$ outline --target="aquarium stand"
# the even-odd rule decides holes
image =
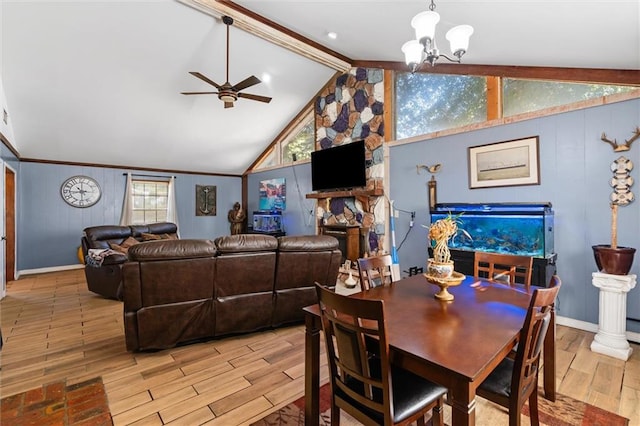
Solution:
[[[540,287],[548,287],[551,278],[556,272],[556,266],[557,254],[555,253],[546,258],[533,258],[533,264],[531,284]],[[467,250],[450,249],[451,258],[454,262],[456,271],[469,276],[473,276],[474,272],[474,261],[475,251]],[[432,257],[432,249],[429,247],[429,257]]]
[[[636,275],[616,275],[594,272],[592,276],[592,284],[600,289],[599,302],[599,320],[598,331],[591,344],[592,351],[626,361],[630,357],[632,350],[626,338],[626,307],[627,293],[636,286]]]

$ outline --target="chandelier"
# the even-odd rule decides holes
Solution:
[[[405,55],[406,64],[410,67],[412,72],[415,72],[422,63],[427,61],[432,67],[441,56],[452,62],[460,63],[463,55],[467,51],[470,37],[473,33],[473,27],[469,25],[459,25],[450,29],[446,34],[446,38],[450,43],[451,50],[453,57],[448,56],[440,52],[436,45],[435,38],[436,24],[440,21],[440,16],[435,10],[435,5],[434,0],[431,0],[429,11],[425,11],[418,14],[412,19],[411,24],[415,31],[416,39],[407,42],[402,46],[402,50]]]

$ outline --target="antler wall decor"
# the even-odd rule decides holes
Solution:
[[[634,141],[640,137],[640,127],[635,127],[637,128],[633,131],[634,135],[629,140],[625,140],[625,144],[618,145],[616,138],[613,141],[607,138],[605,132],[602,133],[601,140],[609,144],[613,147],[614,152],[619,152],[626,151],[630,150],[631,145]]]

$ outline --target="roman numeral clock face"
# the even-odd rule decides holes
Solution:
[[[97,203],[101,196],[101,189],[97,182],[92,178],[85,176],[73,176],[66,180],[61,187],[61,195],[65,202],[74,207],[83,208],[90,207]]]

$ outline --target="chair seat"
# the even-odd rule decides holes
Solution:
[[[407,370],[393,366],[391,367],[394,414],[393,422],[397,423],[426,408],[447,392],[447,388],[435,384]],[[353,405],[378,424],[383,424],[384,420],[381,413],[372,410],[354,400],[337,387],[334,391],[336,396]],[[370,365],[372,376],[380,378],[380,364],[378,358],[371,358]],[[357,392],[362,393],[362,382],[354,379],[346,379],[347,386]],[[376,402],[382,403],[382,393],[375,387],[373,397]]]
[[[509,398],[511,394],[511,385],[513,373],[514,361],[509,358],[505,358],[501,362],[479,386],[480,391],[484,390],[493,394],[500,395]]]

